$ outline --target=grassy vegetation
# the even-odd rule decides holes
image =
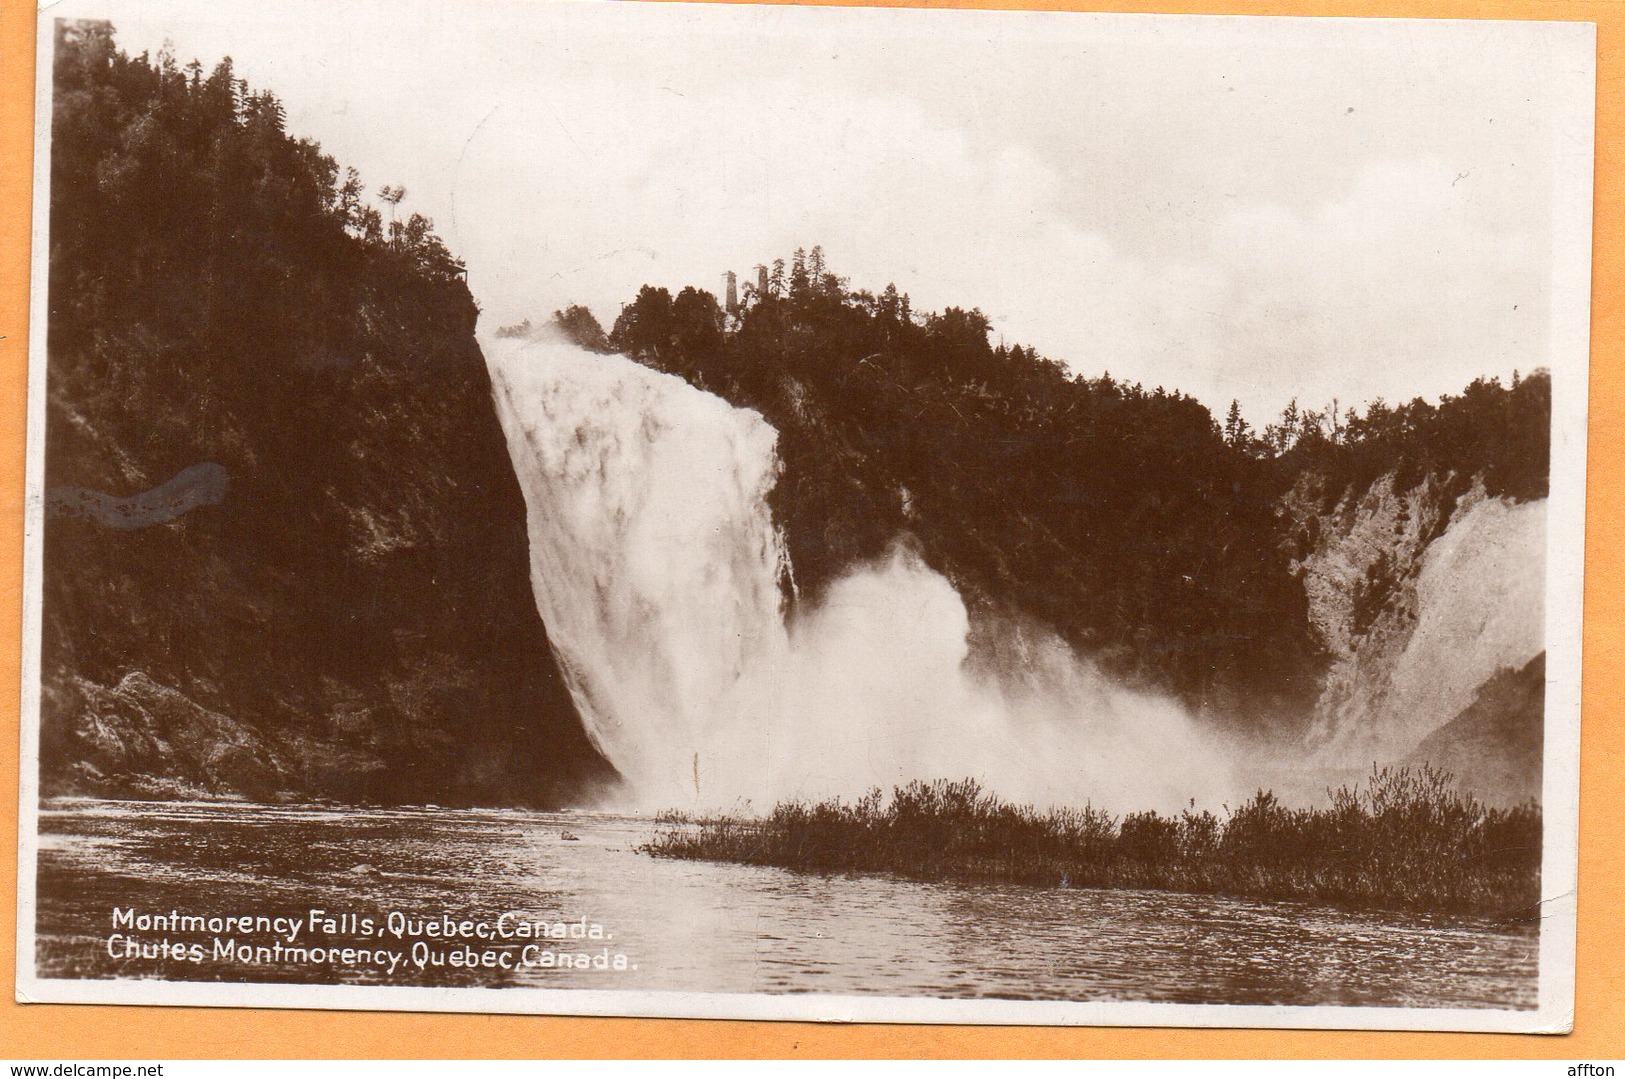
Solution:
[[[1454,791],[1449,774],[1426,768],[1375,769],[1365,783],[1337,790],[1327,808],[1291,809],[1264,790],[1226,816],[1190,809],[1173,818],[1147,811],[1118,818],[1094,808],[1037,810],[1004,802],[972,780],[912,782],[885,799],[877,788],[858,801],[782,802],[765,818],[723,816],[668,830],[641,849],[656,856],[727,861],[808,871],[893,873],[917,879],[1015,882],[1045,887],[1148,888],[1519,919],[1538,911],[1542,814],[1533,803],[1510,810],[1490,809]]]

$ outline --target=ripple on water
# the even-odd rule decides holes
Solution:
[[[42,976],[246,980],[241,966],[112,960],[104,948],[113,906],[165,912],[302,914],[310,908],[493,918],[502,911],[601,922],[637,968],[619,973],[594,971],[378,970],[267,965],[245,972],[253,980],[373,984],[499,985],[727,992],[821,993],[1094,1001],[1495,1008],[1532,1008],[1536,1005],[1538,934],[1535,928],[1174,893],[924,883],[877,876],[820,876],[771,868],[659,860],[635,852],[658,828],[650,821],[603,814],[173,803],[54,802],[40,814],[38,961]]]

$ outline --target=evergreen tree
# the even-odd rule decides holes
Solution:
[[[803,248],[797,248],[793,255],[791,272],[789,282],[789,296],[793,299],[804,299],[809,289],[809,280],[806,262],[806,254]]]
[[[1228,412],[1224,428],[1224,437],[1227,444],[1233,448],[1249,452],[1253,440],[1250,425],[1243,417],[1238,400],[1233,399]]]

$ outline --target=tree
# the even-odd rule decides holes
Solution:
[[[666,288],[644,285],[632,303],[624,307],[610,334],[610,343],[614,349],[634,358],[649,358],[658,362],[667,358],[671,350],[674,324],[672,297]]]
[[[807,257],[804,248],[797,248],[793,254],[789,285],[789,296],[793,299],[804,298],[809,288],[809,277],[806,263]]]
[[[810,289],[814,294],[828,297],[839,296],[843,290],[843,281],[836,275],[828,270],[821,245],[815,245],[807,257],[807,273]]]
[[[578,304],[574,304],[553,313],[553,321],[570,341],[587,350],[599,353],[609,353],[613,351],[608,338],[597,319],[587,307]]]
[[[364,208],[361,214],[358,228],[362,238],[369,243],[380,246],[383,242],[384,238],[381,213],[374,207],[369,206]]]
[[[401,234],[399,224],[396,217],[399,204],[405,196],[406,192],[403,186],[397,185],[393,187],[386,185],[379,190],[379,196],[390,208],[390,221],[389,236],[392,244],[400,242]]]
[[[1266,426],[1264,440],[1271,451],[1278,456],[1285,453],[1296,445],[1303,433],[1305,416],[1299,409],[1294,397],[1283,410],[1278,422]]]
[[[888,283],[880,296],[878,307],[878,314],[880,318],[888,322],[895,322],[900,318],[901,310],[900,296],[894,283]]]
[[[1242,415],[1238,400],[1233,399],[1224,425],[1224,439],[1232,448],[1245,449],[1251,441],[1251,428]]]
[[[363,212],[362,187],[359,174],[353,166],[346,170],[344,183],[338,193],[337,208],[346,229],[360,236],[365,233]]]
[[[723,328],[725,324],[724,314],[715,294],[689,286],[681,290],[672,305],[672,335],[680,360],[713,358],[721,351],[724,337]]]

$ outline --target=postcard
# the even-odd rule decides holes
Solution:
[[[32,1001],[919,1022],[1567,1031],[1574,1005],[1581,614],[1595,45],[1590,24],[1135,15],[591,2],[61,2],[41,12],[26,573],[18,999]]]

